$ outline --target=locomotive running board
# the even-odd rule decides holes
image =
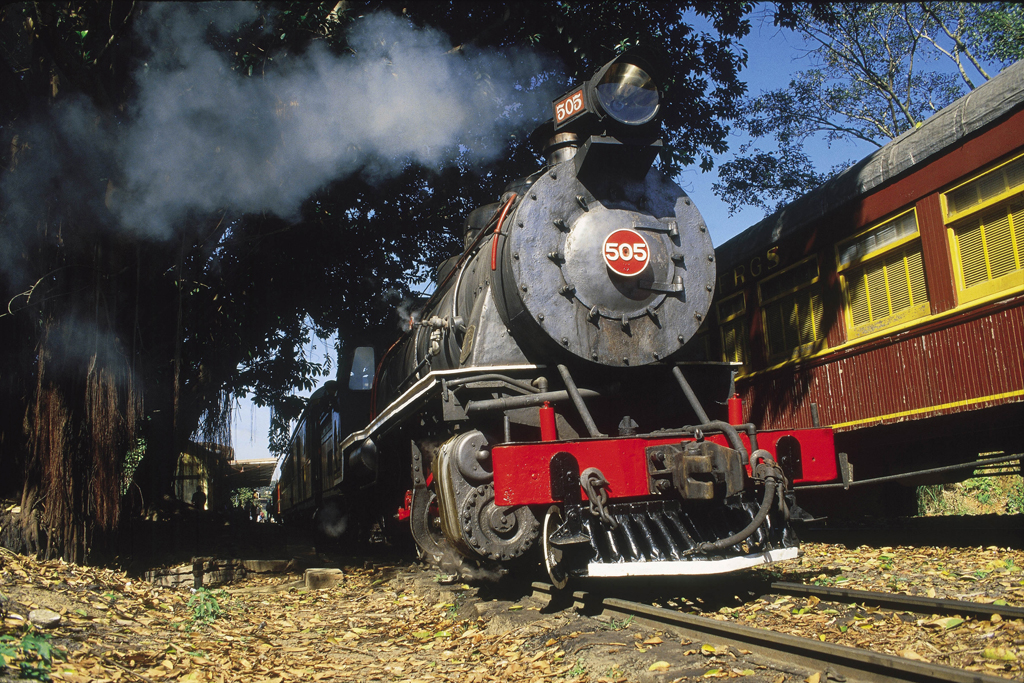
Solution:
[[[768,551],[760,555],[736,557],[716,560],[666,561],[626,562],[618,563],[590,563],[587,568],[589,577],[659,576],[686,575],[707,575],[725,573],[785,560],[794,559],[800,555],[800,549],[794,547]]]

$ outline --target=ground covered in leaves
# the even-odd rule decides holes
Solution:
[[[747,624],[839,644],[1024,680],[1024,623],[1020,620],[1003,620],[997,614],[982,622],[956,616],[901,613],[854,604],[823,603],[816,598],[794,598],[769,594],[735,608],[721,607],[715,618],[739,620]],[[898,593],[1001,605],[1024,606],[1024,551],[994,546],[983,548],[892,547],[872,548],[864,546],[850,549],[843,546],[816,543],[805,545],[803,557],[770,571],[778,580],[879,592]]]
[[[116,571],[35,560],[0,550],[0,590],[5,681],[24,676],[69,681],[175,681],[186,683],[209,681],[540,681],[565,682],[680,681],[733,676],[750,681],[825,681],[821,673],[777,666],[742,650],[688,640],[669,630],[600,615],[585,616],[567,605],[534,601],[525,582],[508,586],[447,584],[443,576],[422,567],[376,560],[340,561],[341,581],[330,588],[307,589],[299,574],[252,576],[219,589],[162,588]],[[772,579],[885,591],[895,590],[967,600],[1024,605],[1024,552],[1002,548],[870,548],[808,543],[803,557],[771,569],[724,578],[716,584],[678,581],[678,590],[665,597],[665,583],[657,587],[662,604],[760,627],[1024,680],[1024,625],[1018,620],[976,620],[903,613],[761,593]],[[44,631],[26,626],[30,611],[44,608],[61,614],[60,624]],[[580,587],[597,591],[600,583]]]

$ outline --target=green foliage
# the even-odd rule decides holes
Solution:
[[[244,508],[255,500],[255,490],[248,488],[238,488],[233,494],[231,500],[233,507],[240,508]]]
[[[972,478],[963,482],[963,489],[966,494],[972,495],[981,503],[987,506],[991,501],[993,492],[996,488],[991,478]]]
[[[134,447],[125,454],[122,464],[122,474],[120,490],[120,494],[123,496],[127,494],[131,485],[134,474],[146,453],[146,440],[142,438],[138,438]]]
[[[581,658],[577,658],[572,668],[566,672],[566,676],[570,678],[581,678],[586,675],[587,669],[584,660]]]
[[[17,641],[17,639],[11,636],[5,635],[0,637],[0,665],[6,665],[6,658],[13,658],[17,656],[18,650],[14,645]]]
[[[1024,514],[1024,480],[1018,475],[1005,472],[1001,474],[968,478],[962,482],[917,487],[918,513],[922,515],[962,515],[985,514]]]
[[[1017,478],[1010,489],[1007,496],[1007,512],[1011,514],[1024,514],[1024,478]]]
[[[941,7],[937,10],[956,11],[960,25],[964,26],[967,37],[966,44],[978,46],[979,58],[1007,65],[1024,58],[1024,8],[1018,3],[988,3],[975,6],[963,3],[948,3],[946,7]]]
[[[67,658],[66,652],[53,645],[48,635],[28,631],[19,639],[9,635],[0,636],[0,673],[4,672],[12,663],[16,663],[18,667],[18,674],[20,678],[44,681],[51,680],[50,673],[54,660],[62,660]]]
[[[918,486],[917,489],[918,515],[925,515],[938,510],[942,496],[943,488],[942,484]]]
[[[632,623],[634,618],[632,614],[622,620],[611,619],[607,625],[601,627],[607,630],[619,631],[629,627]]]
[[[754,149],[751,143],[741,145],[738,152],[742,155],[719,166],[719,181],[713,184],[714,191],[727,195],[731,213],[744,205],[760,208],[767,214],[774,211],[806,190],[818,186],[852,162],[846,162],[835,165],[826,172],[815,171],[813,162],[803,148],[802,142],[780,142],[777,151],[769,153]]]
[[[213,592],[205,588],[197,588],[187,603],[187,608],[191,611],[193,625],[198,624],[202,625],[211,623],[221,616],[222,610],[218,597],[222,599],[227,595],[224,591]]]
[[[733,212],[746,204],[770,212],[814,188],[846,167],[850,161],[817,171],[803,148],[809,137],[819,137],[830,144],[840,140],[857,140],[881,147],[904,132],[919,126],[924,120],[994,74],[988,73],[991,63],[1006,64],[1024,56],[1024,44],[1018,39],[1024,31],[1024,14],[1018,6],[1005,3],[924,2],[920,3],[837,3],[826,5],[800,3],[780,7],[776,22],[797,32],[809,46],[809,68],[796,74],[787,88],[763,92],[742,102],[737,126],[753,139],[741,146],[736,159],[721,165],[715,189],[726,200]],[[760,145],[774,145],[774,151],[762,151]]]

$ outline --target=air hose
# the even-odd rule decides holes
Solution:
[[[757,513],[746,527],[740,531],[727,537],[714,542],[703,542],[697,545],[691,552],[698,552],[704,554],[720,551],[742,542],[752,535],[764,522],[771,510],[779,480],[785,488],[785,479],[769,452],[762,450],[756,450],[749,456],[752,468],[760,467],[757,461],[762,461],[769,472],[764,475],[765,487],[764,493]],[[783,497],[780,492],[780,508],[783,504]]]

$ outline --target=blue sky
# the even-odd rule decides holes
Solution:
[[[760,13],[768,10],[755,10],[751,32],[742,42],[748,53],[747,67],[739,76],[748,83],[748,95],[756,96],[765,91],[787,87],[794,72],[808,69],[811,63],[803,56],[808,48],[802,38],[793,32],[775,27],[770,17],[760,18]],[[717,181],[716,170],[705,173],[695,166],[683,171],[676,180],[694,200],[706,222],[715,245],[721,244],[762,219],[765,213],[759,208],[745,207],[730,217],[727,205],[714,194],[711,185]],[[876,149],[874,145],[861,141],[834,143],[830,146],[821,141],[809,140],[805,149],[818,163],[820,171],[844,160],[859,160]],[[747,138],[735,132],[729,138],[730,152],[717,159],[716,163],[728,161],[733,153]],[[764,149],[768,151],[770,141],[766,141]]]
[[[232,446],[235,451],[236,460],[263,459],[271,458],[268,447],[268,436],[270,424],[270,408],[258,408],[246,397],[236,402],[232,422]],[[331,359],[331,376],[321,378],[321,383],[334,378],[336,370],[336,355],[333,338],[328,340],[314,339],[305,349],[307,359],[312,363],[321,364],[328,355]],[[295,392],[307,398],[313,391]]]

